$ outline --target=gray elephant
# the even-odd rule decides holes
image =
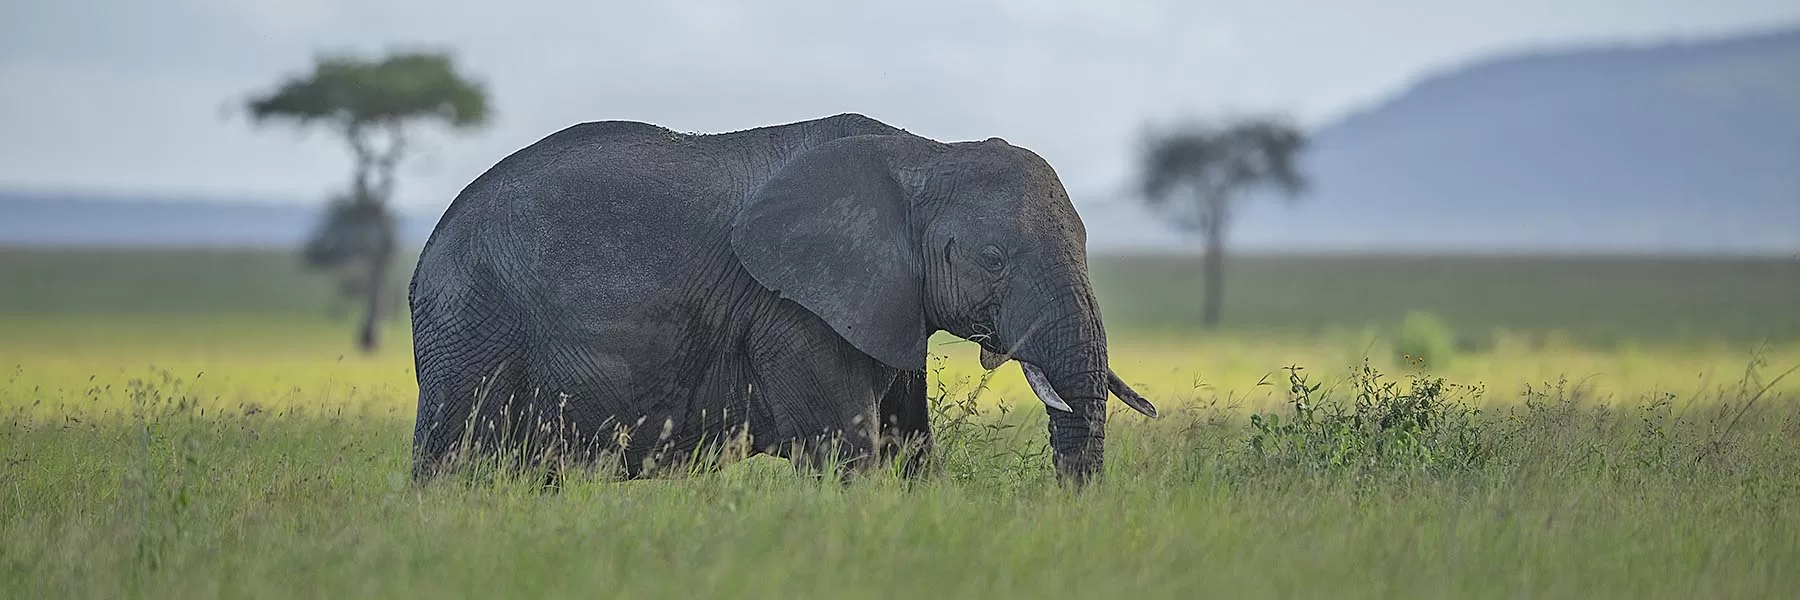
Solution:
[[[507,156],[467,186],[446,210],[422,251],[409,289],[419,393],[413,452],[415,476],[427,478],[450,457],[511,439],[529,455],[618,459],[627,477],[642,477],[714,441],[748,438],[751,450],[804,462],[832,458],[853,466],[899,457],[915,476],[931,450],[925,383],[927,338],[939,330],[979,343],[987,369],[1015,359],[1050,415],[1049,436],[1059,477],[1084,483],[1102,466],[1108,392],[1153,418],[1156,410],[1109,369],[1106,337],[1087,274],[1084,227],[1052,167],[1034,153],[997,139],[943,144],[852,113],[827,118],[720,134],[686,134],[640,122],[591,122],[568,127]]]

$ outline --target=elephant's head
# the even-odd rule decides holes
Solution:
[[[767,181],[751,190],[733,224],[732,243],[743,264],[760,283],[818,314],[851,344],[891,367],[916,371],[925,368],[927,338],[939,329],[980,344],[986,369],[1014,359],[1050,415],[1050,437],[1059,474],[1083,482],[1097,471],[1103,460],[1107,392],[1153,418],[1157,411],[1109,368],[1106,336],[1087,273],[1085,230],[1053,168],[1037,154],[999,139],[945,144],[906,134],[842,138],[804,151],[774,169]]]

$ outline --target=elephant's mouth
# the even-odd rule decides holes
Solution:
[[[987,346],[984,344],[980,346],[980,354],[979,361],[984,370],[993,370],[999,367],[1011,358],[1005,354],[990,351]]]
[[[1054,389],[1047,374],[1039,366],[1020,360],[1019,363],[1024,377],[1036,396],[1049,407],[1066,412],[1074,411]],[[1137,411],[1152,418],[1157,418],[1159,414],[1156,407],[1124,382],[1115,372],[1108,368],[1108,390],[1128,406]],[[1007,354],[990,351],[984,342],[981,346],[979,361],[985,370],[994,370],[1012,358]]]

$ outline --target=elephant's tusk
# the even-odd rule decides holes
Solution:
[[[1108,369],[1108,386],[1109,390],[1131,408],[1151,418],[1158,418],[1158,411],[1156,407],[1130,387],[1115,373]]]
[[[1034,365],[1023,361],[1019,361],[1024,377],[1034,392],[1043,403],[1050,407],[1067,412],[1074,412],[1071,407],[1064,402],[1053,388],[1044,372]]]

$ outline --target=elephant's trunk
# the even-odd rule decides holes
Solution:
[[[1106,370],[1075,369],[1055,375],[1043,374],[1038,378],[1049,381],[1049,390],[1040,385],[1033,385],[1035,391],[1043,398],[1051,394],[1059,396],[1068,409],[1046,408],[1050,418],[1049,435],[1058,474],[1061,478],[1082,484],[1098,474],[1103,463],[1106,419]],[[1038,367],[1025,362],[1022,366],[1028,373]]]
[[[1017,359],[1028,383],[1046,406],[1050,418],[1049,435],[1059,477],[1082,484],[1097,475],[1103,463],[1107,397],[1111,375],[1107,361],[1105,336],[1091,295],[1084,292],[1059,303],[1059,309],[1036,314],[1019,330],[1002,325],[1002,334],[1012,347],[1011,357]]]

